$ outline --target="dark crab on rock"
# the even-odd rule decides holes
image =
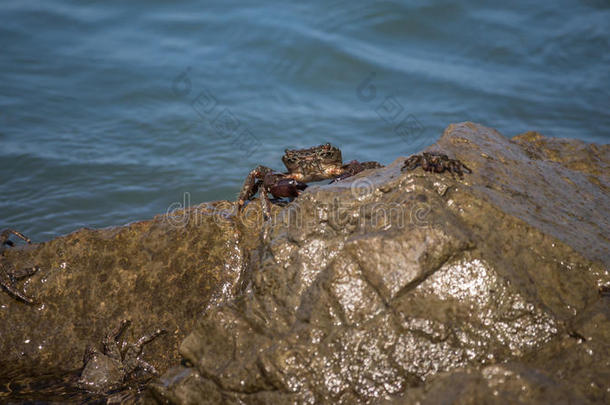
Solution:
[[[84,366],[77,384],[79,388],[93,392],[106,392],[119,387],[138,371],[142,371],[155,376],[159,374],[152,365],[139,358],[145,345],[167,331],[158,329],[150,334],[142,337],[134,344],[125,342],[119,343],[119,338],[130,324],[130,320],[122,320],[118,327],[110,331],[103,340],[103,353],[90,346],[86,348],[84,359]]]
[[[469,173],[473,173],[467,166],[457,159],[450,159],[447,155],[436,152],[424,152],[420,155],[414,155],[405,160],[401,170],[413,170],[420,166],[421,166],[423,170],[431,172],[440,173],[447,171],[453,174],[457,174],[462,179],[464,172]]]
[[[237,202],[237,211],[241,211],[246,202],[254,197],[261,187],[260,198],[265,219],[269,218],[271,210],[270,201],[267,194],[269,193],[278,198],[284,197],[295,198],[307,187],[307,182],[311,182],[330,179],[337,181],[354,175],[366,169],[382,167],[378,162],[364,162],[352,161],[343,165],[341,150],[328,143],[306,149],[290,150],[286,149],[282,160],[288,171],[281,173],[264,166],[258,166],[249,173],[240,192]]]
[[[0,233],[0,286],[13,297],[18,300],[30,304],[34,304],[35,301],[17,288],[16,283],[20,280],[31,276],[39,270],[38,266],[27,268],[16,269],[13,265],[6,263],[4,256],[4,252],[7,246],[10,247],[14,246],[14,242],[9,239],[12,234],[30,244],[31,240],[20,232],[12,229],[6,229]]]

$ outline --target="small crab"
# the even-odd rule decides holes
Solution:
[[[262,185],[262,190],[260,194],[264,218],[269,219],[271,210],[267,193],[271,193],[276,198],[284,197],[295,198],[307,187],[307,182],[311,182],[330,179],[339,180],[352,176],[366,169],[382,167],[378,162],[364,162],[352,161],[343,165],[341,151],[329,143],[321,145],[306,149],[292,150],[286,149],[282,160],[288,171],[284,173],[277,172],[265,166],[258,166],[249,173],[240,192],[237,202],[237,211],[241,211],[246,201],[252,199]]]
[[[424,152],[420,155],[414,155],[405,160],[404,164],[400,170],[413,170],[419,166],[421,166],[423,170],[437,173],[441,173],[448,171],[453,174],[457,174],[462,179],[464,172],[469,173],[473,171],[460,161],[456,159],[450,159],[447,155],[436,152]]]
[[[20,269],[16,269],[10,264],[5,263],[4,252],[7,246],[11,247],[15,245],[9,238],[12,234],[20,238],[29,244],[32,243],[30,239],[21,233],[12,229],[6,229],[0,233],[0,286],[16,299],[24,302],[28,304],[35,304],[34,300],[28,297],[16,287],[16,282],[21,279],[31,276],[39,270],[38,266]]]
[[[119,344],[120,336],[130,324],[130,320],[122,320],[118,327],[110,331],[103,340],[103,354],[91,346],[86,348],[83,360],[84,364],[77,386],[82,389],[92,392],[102,393],[119,387],[138,370],[157,376],[157,370],[150,364],[139,358],[145,345],[151,342],[160,335],[167,332],[161,328],[148,335],[143,336],[134,344],[123,342]]]

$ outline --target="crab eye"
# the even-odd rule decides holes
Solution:
[[[293,157],[288,157],[288,155],[285,159],[285,160],[287,163],[291,163],[291,164],[296,162],[296,159]]]

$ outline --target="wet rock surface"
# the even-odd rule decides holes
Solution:
[[[107,332],[125,318],[131,320],[131,326],[124,334],[124,340],[133,341],[159,327],[169,332],[144,347],[142,357],[162,373],[180,361],[178,346],[207,307],[232,297],[240,288],[240,280],[244,272],[244,261],[255,240],[239,234],[242,230],[228,222],[218,221],[217,213],[224,208],[220,202],[205,204],[123,227],[99,230],[83,229],[48,242],[6,249],[6,260],[16,267],[38,265],[41,269],[23,284],[26,294],[36,300],[35,306],[19,302],[3,291],[0,295],[0,396],[15,395],[14,391],[27,392],[29,388],[20,384],[9,384],[29,376],[43,374],[48,370],[77,370],[83,367],[83,356],[88,345],[99,345]]]
[[[139,401],[169,403],[435,403],[499,403],[516,400],[526,403],[610,402],[609,299],[605,289],[610,285],[610,147],[548,138],[530,132],[510,139],[478,124],[462,123],[449,126],[440,140],[426,150],[442,152],[465,163],[474,173],[460,176],[403,169],[404,156],[386,167],[365,172],[337,183],[310,186],[298,199],[284,207],[273,206],[271,222],[260,225],[259,201],[250,202],[241,218],[223,214],[231,208],[227,202],[211,203],[124,227],[97,231],[82,230],[46,243],[12,249],[5,254],[12,266],[40,266],[40,271],[19,287],[38,302],[32,307],[0,293],[0,316],[2,324],[0,370],[80,368],[85,347],[102,339],[108,328],[127,318],[133,322],[126,340],[133,341],[147,332],[161,327],[170,332],[146,346],[142,357],[162,373]],[[13,374],[5,370],[0,383]],[[113,399],[135,400],[127,394]]]
[[[522,402],[610,402],[608,336],[608,297],[599,290],[610,283],[609,219],[610,147],[550,139],[529,132],[509,140],[491,129],[472,123],[453,124],[429,151],[440,151],[463,162],[474,171],[461,180],[449,173],[437,174],[419,170],[401,171],[404,159],[331,185],[313,186],[285,208],[274,208],[274,221],[265,225],[264,238],[248,261],[247,287],[235,299],[206,311],[179,348],[186,361],[168,372],[151,387],[148,400],[177,403],[345,403],[385,401],[397,403],[459,401],[465,403],[496,402],[519,397]]]

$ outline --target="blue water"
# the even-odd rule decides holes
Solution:
[[[606,0],[535,2],[520,0],[492,6],[482,1],[424,1],[382,2],[322,1],[282,3],[259,1],[181,2],[141,1],[119,2],[52,0],[3,0],[0,4],[0,150],[2,169],[0,192],[0,228],[15,227],[40,242],[82,227],[105,227],[149,218],[179,204],[193,204],[216,199],[234,199],[247,172],[258,163],[281,169],[282,150],[330,142],[342,148],[345,160],[377,160],[385,164],[433,143],[449,123],[471,120],[493,127],[509,137],[531,129],[548,135],[608,144],[610,135],[610,3]]]

